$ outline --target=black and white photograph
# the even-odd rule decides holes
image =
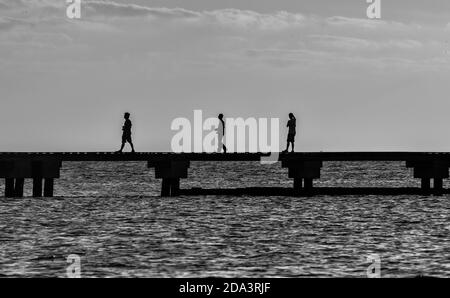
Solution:
[[[263,297],[277,292],[276,280],[325,279],[449,279],[450,273],[450,0],[0,0],[0,278],[86,279],[97,278],[169,280],[173,280],[172,293],[206,296],[243,294]]]

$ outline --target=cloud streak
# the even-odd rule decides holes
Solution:
[[[7,30],[12,29],[19,26],[25,26],[32,27],[33,25],[31,22],[21,19],[12,18],[8,17],[1,17],[0,15],[0,31],[3,30]]]
[[[168,9],[170,8],[155,8],[149,7],[133,4],[123,4],[110,1],[85,1],[84,6],[88,15],[95,16],[120,17],[140,17],[144,16],[166,18],[174,19],[175,18],[182,18],[182,19],[199,17],[202,14],[195,12],[180,8]]]

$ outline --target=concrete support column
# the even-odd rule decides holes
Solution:
[[[443,190],[443,179],[441,178],[434,178],[434,186],[433,184],[435,194],[440,195],[442,194]]]
[[[24,158],[21,159],[11,160],[0,162],[0,177],[5,178],[5,197],[23,197],[24,193],[24,183],[25,179],[33,179],[33,197],[42,197],[43,179],[45,179],[45,186],[44,192],[45,196],[50,197],[54,196],[54,179],[60,177],[60,169],[63,163],[59,160],[50,158],[46,158],[41,160],[35,160]]]
[[[162,180],[161,192],[161,196],[164,197],[178,196],[180,193],[180,178],[187,178],[188,170],[190,163],[189,161],[181,160],[177,160],[173,161],[166,161],[148,162],[148,168],[155,167],[155,177]]]
[[[44,197],[53,197],[54,195],[54,179],[52,178],[47,178],[45,179],[44,188]]]
[[[421,178],[421,189],[424,191],[430,191],[431,187],[431,181],[430,183],[431,179],[429,178]]]
[[[163,178],[162,180],[161,193],[161,197],[170,197],[171,193],[171,183],[170,178]]]
[[[14,192],[14,197],[20,198],[24,196],[24,178],[17,178],[15,179]]]
[[[43,187],[43,179],[41,178],[33,178],[33,188],[32,193],[33,197],[38,198],[42,197],[43,191],[42,193]]]
[[[305,190],[308,191],[312,191],[313,189],[313,179],[311,178],[305,178]]]
[[[14,197],[14,194],[15,182],[14,178],[5,178],[5,196],[6,198],[10,198]]]
[[[407,161],[406,166],[414,169],[414,178],[421,178],[421,188],[424,194],[428,194],[432,193],[438,195],[443,194],[443,179],[449,178],[449,169],[450,165],[447,161],[443,160],[427,160],[423,161]],[[431,189],[431,179],[433,179],[433,189]]]
[[[303,179],[298,177],[297,177],[295,178],[294,179],[294,191],[296,195],[300,194],[302,190],[303,186],[302,183],[303,185]]]
[[[320,178],[320,174],[321,168],[323,164],[322,161],[308,161],[292,159],[288,155],[282,162],[282,168],[288,168],[288,172],[289,178],[294,178],[294,193],[297,195],[302,194],[311,195],[313,192],[313,179],[317,179]],[[304,183],[302,187],[302,182]]]
[[[179,196],[180,190],[180,178],[171,178],[171,196]]]

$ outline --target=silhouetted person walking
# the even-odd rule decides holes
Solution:
[[[221,153],[222,148],[224,153],[227,153],[227,149],[225,145],[223,143],[223,139],[225,135],[225,122],[223,119],[223,114],[219,114],[218,118],[219,120],[219,128],[217,129],[218,139],[218,146],[217,153]]]
[[[296,132],[296,119],[293,113],[290,113],[289,116],[290,120],[288,121],[287,126],[289,128],[288,131],[287,143],[286,150],[283,151],[283,153],[287,153],[289,149],[289,145],[291,142],[292,146],[292,151],[290,152],[294,152],[294,147]]]
[[[121,149],[116,153],[122,153],[123,150],[126,143],[127,142],[131,145],[132,151],[132,153],[135,153],[134,145],[133,145],[131,136],[132,132],[131,134],[132,123],[130,119],[130,113],[125,113],[124,116],[125,121],[123,126],[122,128],[123,132],[122,137],[122,142]]]

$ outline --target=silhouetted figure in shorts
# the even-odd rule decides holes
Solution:
[[[294,152],[294,147],[296,132],[296,119],[292,112],[291,114],[290,112],[289,117],[290,119],[287,124],[288,129],[288,133],[286,150],[283,151],[283,153],[287,153],[289,149],[289,144],[293,145],[292,146],[292,151],[290,152]]]
[[[122,142],[121,149],[116,153],[122,153],[125,145],[127,142],[131,145],[132,151],[132,153],[135,153],[134,145],[133,144],[131,134],[132,123],[130,119],[130,113],[125,113],[124,116],[125,121],[123,126],[122,128],[123,132],[122,137]]]

